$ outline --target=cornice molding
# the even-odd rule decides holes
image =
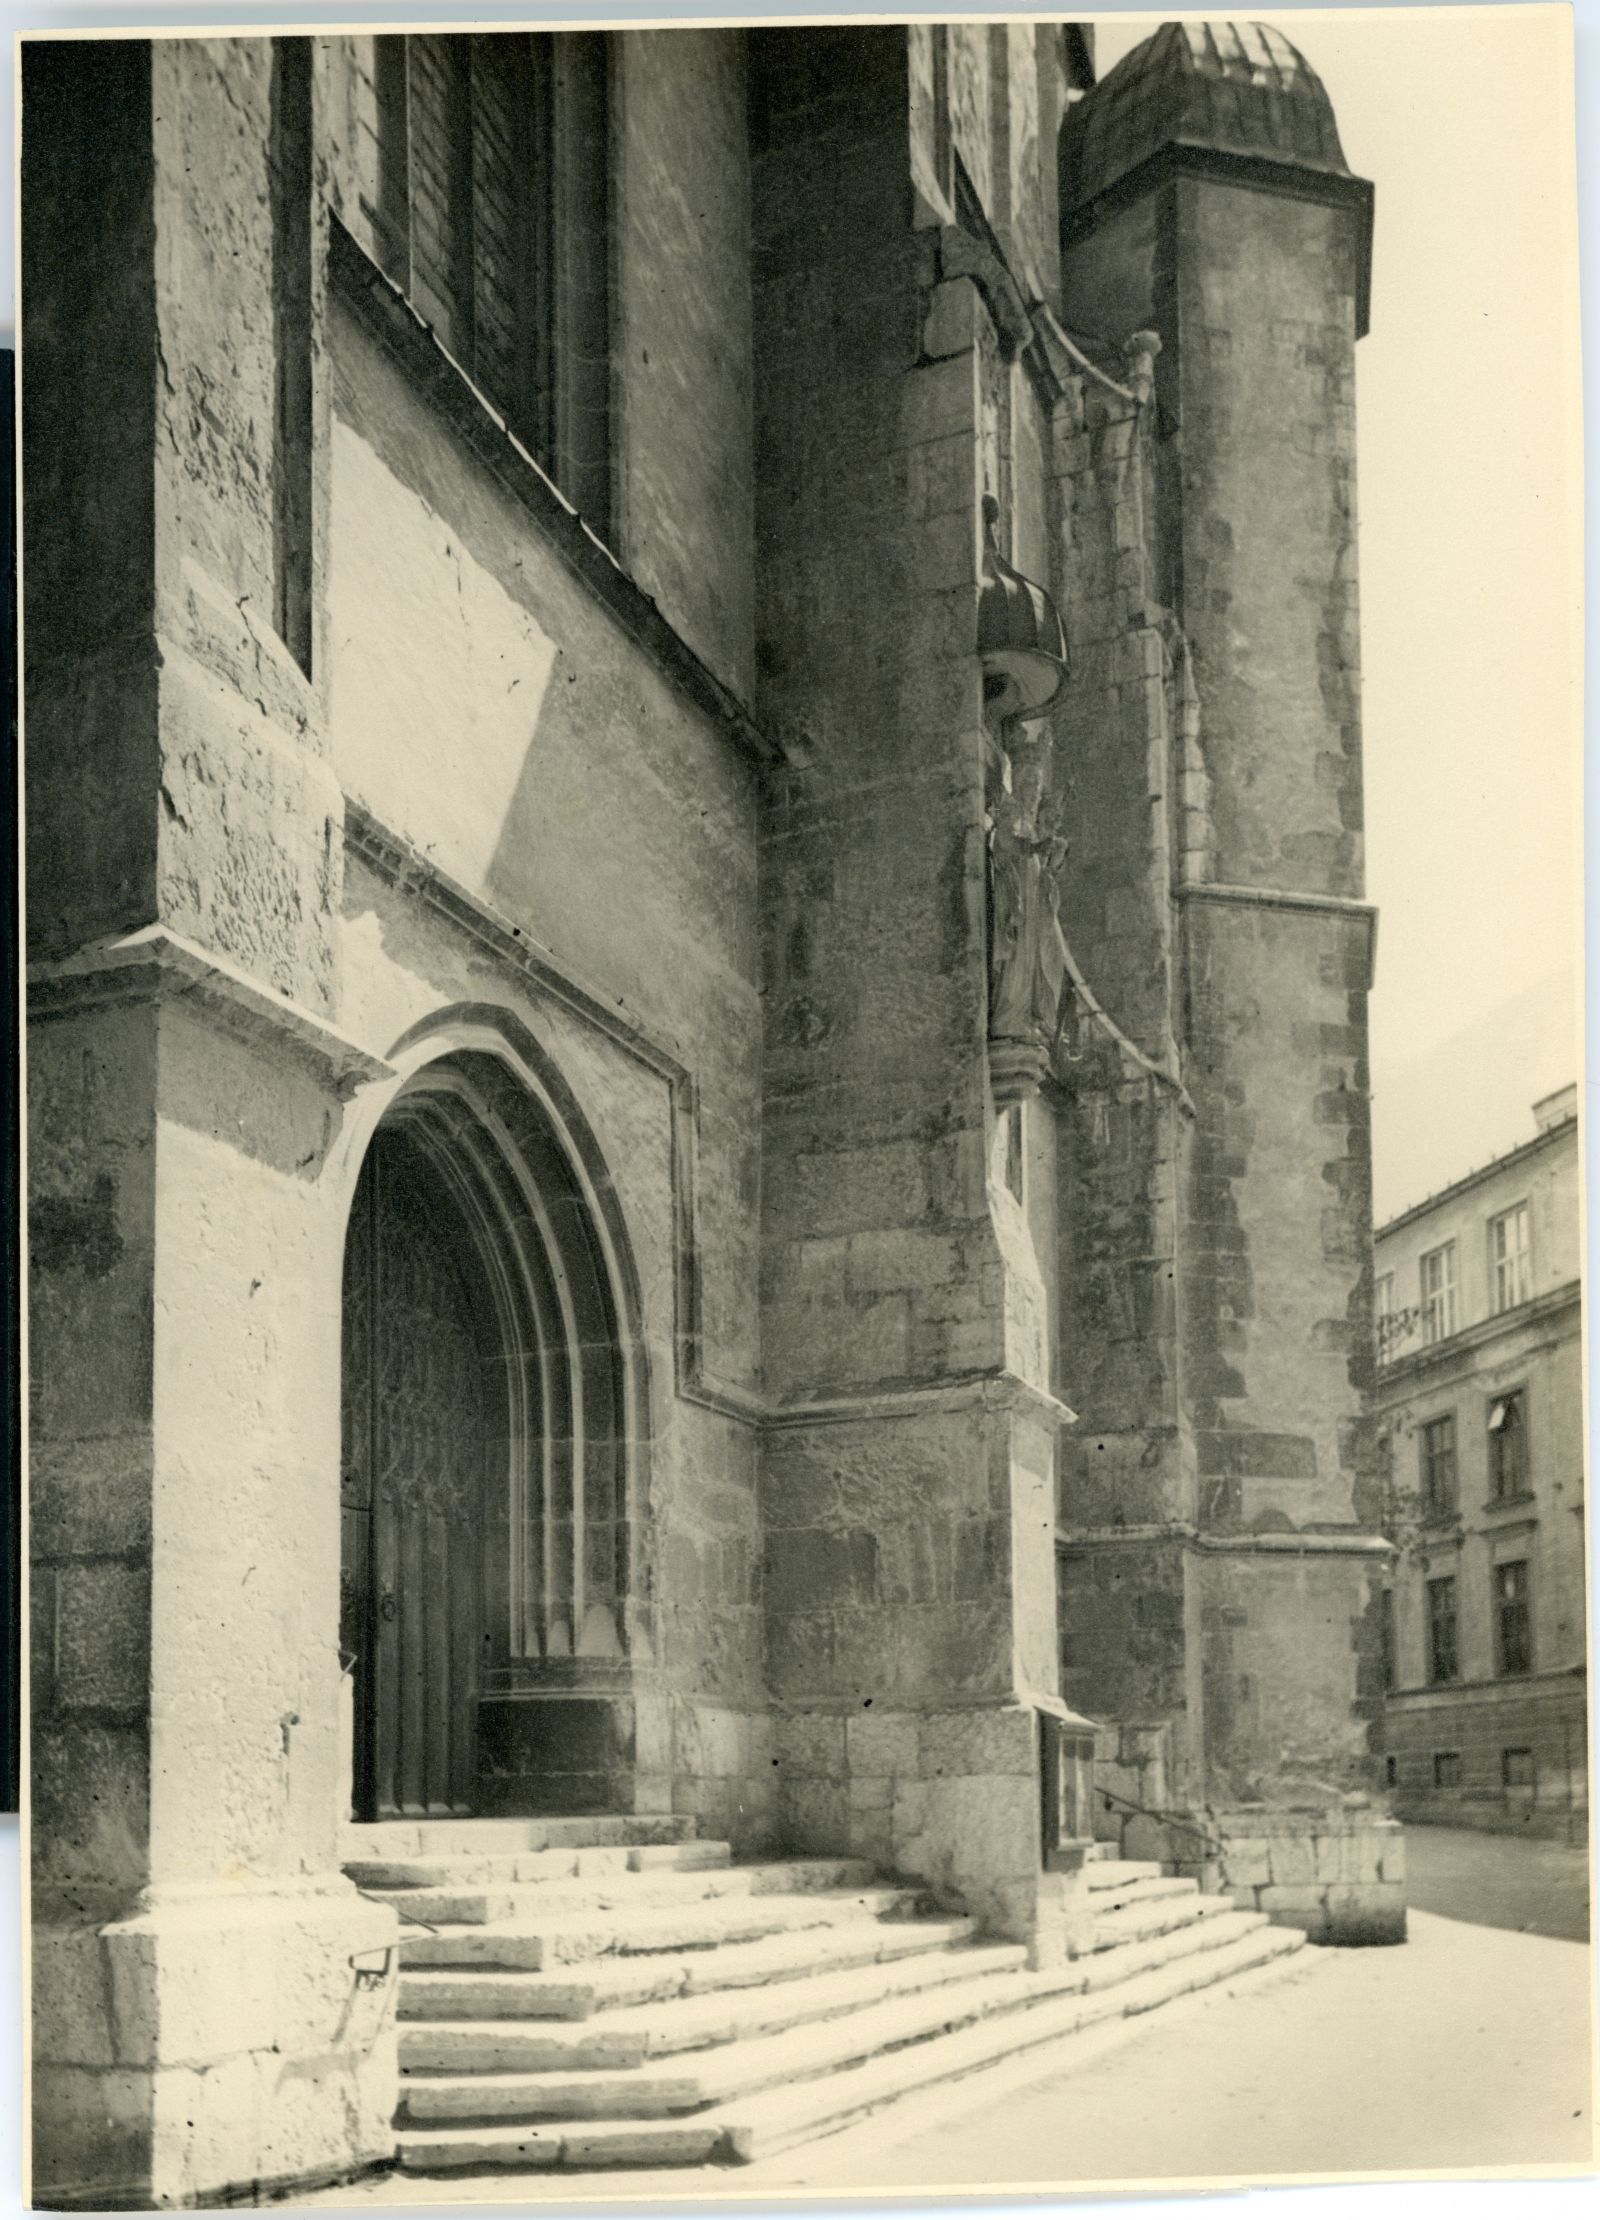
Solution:
[[[1581,1310],[1582,1283],[1576,1278],[1507,1312],[1495,1314],[1438,1342],[1413,1350],[1379,1367],[1374,1386],[1375,1408],[1379,1417],[1402,1398],[1402,1391],[1428,1373],[1445,1373],[1480,1356],[1485,1349],[1500,1339],[1510,1340],[1521,1330],[1548,1326],[1570,1310]]]
[[[1195,880],[1179,880],[1174,887],[1174,899],[1181,904],[1197,902],[1236,907],[1256,907],[1285,913],[1343,920],[1366,930],[1366,966],[1368,991],[1375,980],[1379,916],[1376,906],[1357,898],[1284,889]]]
[[[782,1429],[921,1416],[932,1410],[983,1408],[1002,1410],[1024,1409],[1057,1428],[1077,1423],[1077,1414],[1052,1393],[1008,1371],[985,1370],[934,1383],[863,1391],[842,1396],[769,1402],[764,1409],[768,1425]]]
[[[1381,1537],[1361,1531],[1312,1531],[1224,1534],[1201,1530],[1190,1521],[1169,1521],[1110,1528],[1078,1529],[1058,1525],[1055,1545],[1062,1551],[1106,1550],[1146,1545],[1158,1541],[1178,1541],[1201,1552],[1229,1555],[1267,1555],[1392,1558],[1396,1547]]]

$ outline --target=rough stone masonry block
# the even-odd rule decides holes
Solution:
[[[971,1776],[1037,1776],[1037,1720],[1032,1710],[1022,1707],[976,1707],[966,1710],[924,1714],[919,1721],[919,1765],[926,1779]]]
[[[34,2167],[32,2193],[35,2204],[95,2209],[119,2197],[125,2202],[148,2203],[149,2135],[149,2092],[147,2075],[128,2068],[107,2069],[75,2064],[35,2062],[31,2086]]]
[[[1230,1841],[1227,1845],[1223,1869],[1228,1887],[1234,1890],[1253,1890],[1266,1886],[1272,1880],[1271,1865],[1267,1844],[1263,1841]]]
[[[1308,1834],[1276,1837],[1270,1843],[1270,1879],[1274,1888],[1303,1888],[1313,1885],[1318,1878],[1316,1849],[1313,1836]]]
[[[1000,1889],[1006,1884],[1034,1884],[1042,1866],[1037,1783],[1014,1776],[972,1776],[897,1783],[893,1809],[895,1860],[901,1871],[917,1876],[950,1901],[963,1901],[976,1917],[992,1925],[1001,1915]],[[1017,1932],[1002,1921],[997,1932]]]
[[[919,1759],[919,1719],[917,1713],[864,1711],[846,1720],[846,1759],[852,1782],[864,1776],[886,1776],[915,1772]]]
[[[158,898],[162,919],[177,932],[223,954],[263,983],[315,1010],[330,1008],[337,992],[334,923],[339,901],[343,854],[340,793],[328,769],[259,710],[175,650],[161,673],[161,817]]]
[[[34,2005],[31,2028],[34,2071],[56,2061],[74,2062],[83,2067],[107,2067],[119,2062],[117,2035],[104,1945],[97,1927],[52,1926],[36,1921],[31,1934],[31,1976]]]
[[[231,2201],[242,2187],[354,2172],[391,2154],[397,2077],[391,1976],[372,1988],[359,1987],[351,1960],[370,1951],[377,1965],[396,1934],[394,1915],[333,1878],[328,1889],[276,1894],[244,1890],[166,1903],[95,1935],[118,2067],[111,2075],[58,2053],[72,2037],[103,2048],[104,2019],[70,2012],[44,2030],[44,2067],[35,2077],[35,2118],[41,2169],[34,2186],[43,2200],[167,2206]],[[62,1945],[78,1974],[88,1966],[83,1942]]]
[[[68,1563],[56,1574],[55,1655],[55,1692],[57,1704],[114,1710],[135,1708],[145,1700],[149,1674],[149,1574],[143,1565],[122,1563]]]
[[[1296,1886],[1271,1885],[1260,1890],[1258,1896],[1259,1908],[1270,1915],[1283,1914],[1321,1914],[1326,1910],[1327,1888],[1319,1885]]]
[[[846,1721],[840,1714],[819,1712],[775,1713],[773,1725],[773,1748],[781,1778],[818,1777],[837,1782],[846,1778]]]

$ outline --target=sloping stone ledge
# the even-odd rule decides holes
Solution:
[[[408,299],[336,217],[329,217],[328,273],[331,290],[385,348],[476,457],[507,488],[560,559],[603,605],[621,630],[698,710],[712,718],[740,751],[767,769],[786,760],[785,751],[694,651],[542,469]]]
[[[187,1000],[210,1021],[240,1038],[288,1045],[331,1079],[341,1097],[347,1097],[360,1086],[395,1076],[392,1067],[321,1018],[285,996],[276,995],[226,959],[161,926],[155,925],[90,943],[66,958],[30,965],[27,978],[28,1016],[42,1021],[119,1005]]]

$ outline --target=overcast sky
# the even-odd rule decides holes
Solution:
[[[1386,1216],[1531,1133],[1531,1100],[1579,1075],[1576,993],[1581,894],[1579,510],[1575,235],[1564,9],[1473,8],[1266,14],[1301,50],[1329,88],[1349,165],[1376,183],[1372,329],[1358,350],[1358,447],[1369,895],[1382,912],[1371,1019],[1378,1216]],[[1096,53],[1102,74],[1159,19],[1100,18]]]

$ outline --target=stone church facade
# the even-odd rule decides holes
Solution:
[[[1098,83],[1087,30],[1039,25],[28,44],[24,61],[22,274],[29,977],[34,2172],[45,2202],[175,2202],[344,2175],[394,2150],[393,1912],[343,1873],[352,1823],[666,1815],[737,1853],[851,1857],[912,1881],[1048,1967],[1080,1949],[1092,1834],[1332,1940],[1395,1936],[1404,1914],[1374,1786],[1382,1548],[1366,1431],[1372,1300],[1353,406],[1372,217],[1316,75],[1276,32],[1168,24]]]

